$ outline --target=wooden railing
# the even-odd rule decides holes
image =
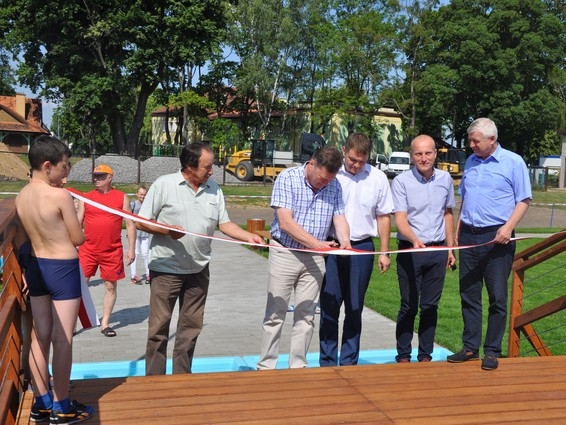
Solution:
[[[520,357],[520,350],[521,334],[523,334],[539,356],[552,356],[549,346],[543,340],[541,336],[532,325],[537,321],[553,314],[557,313],[566,308],[566,294],[524,312],[525,282],[525,272],[535,266],[555,257],[566,250],[566,232],[559,232],[553,235],[515,255],[512,276],[513,276],[510,309],[509,341],[508,352],[508,357]]]
[[[24,322],[23,318],[27,309],[22,292],[22,285],[21,270],[18,262],[16,241],[17,237],[18,225],[14,204],[14,199],[0,200],[0,251],[4,261],[2,280],[2,289],[0,295],[0,413],[0,424],[15,425],[18,413],[20,396],[24,387],[22,349],[23,341],[30,335],[23,335]]]

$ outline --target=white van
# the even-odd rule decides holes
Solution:
[[[407,152],[392,152],[389,158],[389,162],[386,173],[389,178],[393,178],[397,175],[401,173],[410,169],[411,167],[410,154]]]
[[[382,171],[386,173],[389,162],[389,161],[386,156],[382,154],[378,154],[376,160],[376,162],[375,167]]]

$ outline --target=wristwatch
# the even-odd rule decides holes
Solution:
[[[379,255],[383,255],[388,257],[389,259],[391,256],[391,254],[389,253],[382,253]]]

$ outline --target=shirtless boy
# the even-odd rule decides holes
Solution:
[[[29,419],[34,422],[45,422],[49,420],[51,424],[72,424],[88,420],[93,414],[93,408],[69,399],[69,384],[72,361],[72,340],[74,327],[77,319],[81,296],[80,269],[76,247],[84,242],[85,238],[79,222],[71,195],[61,187],[70,170],[69,160],[71,153],[68,147],[58,139],[48,136],[41,136],[32,143],[28,156],[33,173],[30,182],[21,190],[16,199],[17,212],[32,245],[32,255],[25,272],[30,296],[34,326],[29,361],[35,399]],[[53,394],[49,390],[49,360],[51,343],[53,347]]]

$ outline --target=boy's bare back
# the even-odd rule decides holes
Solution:
[[[78,256],[76,247],[84,242],[84,235],[77,217],[73,199],[69,192],[64,189],[52,186],[44,172],[40,170],[34,170],[31,182],[22,189],[16,199],[16,209],[23,225],[31,241],[35,256],[40,258],[63,259],[72,259]]]

